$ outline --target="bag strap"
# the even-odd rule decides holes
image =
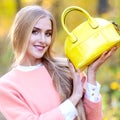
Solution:
[[[63,28],[70,37],[72,37],[72,42],[76,42],[77,40],[76,36],[75,36],[71,33],[69,31],[65,25],[65,21],[67,14],[71,12],[72,11],[76,10],[81,12],[88,20],[89,25],[94,29],[98,27],[98,26],[95,20],[91,17],[89,13],[82,8],[77,6],[71,6],[69,7],[68,7],[64,10],[62,14],[61,19],[62,26]]]

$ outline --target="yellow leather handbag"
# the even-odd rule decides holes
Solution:
[[[76,69],[81,68],[79,69],[83,70],[89,65],[96,59],[105,51],[108,50],[114,46],[120,45],[120,36],[112,23],[104,19],[100,18],[95,18],[91,17],[89,13],[87,11],[80,7],[76,6],[70,6],[64,10],[61,17],[61,21],[63,28],[66,32],[68,35],[65,41],[64,48],[66,56],[68,57],[75,67]],[[67,14],[74,10],[76,10],[81,12],[87,19],[88,20],[82,23],[78,26],[71,32],[69,32],[69,31],[65,25],[65,21]]]

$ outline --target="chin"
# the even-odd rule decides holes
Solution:
[[[42,55],[38,55],[34,56],[36,59],[40,59],[44,56]]]

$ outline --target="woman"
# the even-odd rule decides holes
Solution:
[[[115,52],[117,48],[115,47],[110,50],[106,52],[98,59],[92,64],[88,67],[87,74],[87,80],[85,74],[79,70],[75,70],[71,62],[66,60],[65,58],[56,58],[52,53],[51,49],[55,38],[56,28],[55,21],[51,13],[44,9],[38,6],[28,6],[23,8],[17,13],[11,29],[10,35],[14,53],[15,59],[12,70],[7,73],[1,77],[0,82],[0,109],[3,114],[7,120],[76,120],[102,120],[101,97],[99,91],[100,87],[99,83],[97,83],[95,79],[97,68],[98,70],[99,66]]]

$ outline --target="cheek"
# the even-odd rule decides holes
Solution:
[[[52,42],[51,37],[48,44],[50,45]]]
[[[48,40],[46,42],[49,47],[52,41],[51,37],[46,39]]]
[[[33,43],[35,40],[37,38],[33,35],[31,35],[30,39],[30,43]]]

